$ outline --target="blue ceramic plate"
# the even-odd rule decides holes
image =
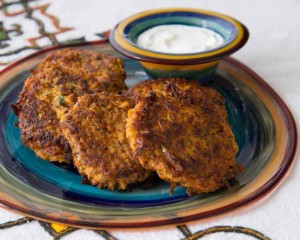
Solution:
[[[53,48],[42,51],[27,58],[7,68],[0,76],[0,202],[22,213],[50,221],[65,223],[72,225],[90,227],[136,227],[137,222],[144,223],[138,226],[151,226],[191,220],[216,215],[257,199],[274,189],[289,169],[293,160],[296,147],[296,132],[293,120],[288,110],[278,96],[256,75],[239,63],[231,59],[222,62],[214,78],[207,84],[221,93],[224,97],[229,120],[240,149],[236,161],[247,169],[231,182],[232,189],[224,188],[214,193],[190,197],[185,194],[185,189],[176,186],[173,196],[169,196],[169,184],[162,181],[154,188],[145,190],[137,187],[131,191],[123,192],[101,190],[95,187],[81,183],[81,177],[72,166],[54,164],[36,157],[33,151],[24,146],[20,139],[20,130],[13,125],[18,121],[10,107],[16,100],[26,78],[46,54],[57,49]],[[128,88],[148,78],[137,61],[124,59],[127,76],[126,83]],[[90,48],[95,51],[101,51],[116,54],[108,44],[102,42],[97,44],[87,44],[76,47]],[[127,217],[131,217],[131,221],[127,221]]]

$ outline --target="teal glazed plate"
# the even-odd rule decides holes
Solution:
[[[69,47],[82,48],[114,54],[120,56],[105,40],[75,45],[52,47],[33,54],[5,68],[0,74],[0,203],[14,211],[29,216],[46,221],[60,223],[78,227],[95,228],[129,228],[148,227],[179,223],[216,216],[254,202],[272,192],[282,181],[289,171],[295,159],[297,143],[297,136],[295,124],[291,114],[282,100],[261,78],[248,68],[230,57],[221,62],[213,79],[205,84],[214,88],[224,96],[229,121],[232,127],[239,149],[236,161],[245,168],[244,172],[239,174],[230,184],[232,188],[223,188],[216,192],[192,197],[187,196],[184,188],[176,187],[173,196],[169,196],[169,184],[162,181],[152,188],[147,190],[137,187],[130,191],[124,192],[101,190],[90,185],[83,184],[81,177],[72,166],[54,164],[36,157],[33,151],[24,146],[20,139],[20,130],[13,124],[18,122],[9,105],[15,103],[24,81],[31,74],[30,70],[35,68],[46,55],[59,49]],[[128,59],[123,57],[127,75],[126,84],[130,87],[148,78],[145,72],[138,61]]]

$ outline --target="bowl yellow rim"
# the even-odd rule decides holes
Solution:
[[[121,21],[113,30],[110,37],[111,42],[114,41],[118,46],[116,50],[120,51],[120,48],[126,51],[142,56],[144,55],[151,58],[163,59],[176,60],[191,59],[208,58],[221,54],[226,53],[231,51],[241,43],[242,47],[247,40],[249,34],[247,28],[241,23],[235,19],[226,15],[219,13],[207,10],[188,8],[167,8],[163,9],[158,9],[150,10],[138,13]],[[178,55],[163,53],[153,52],[139,47],[133,44],[131,41],[124,37],[124,31],[127,25],[132,22],[140,18],[154,14],[162,13],[167,12],[176,12],[178,11],[182,11],[199,13],[216,17],[220,18],[231,23],[235,26],[237,31],[237,35],[235,39],[228,44],[223,47],[207,52],[196,53],[190,54],[182,54]],[[136,57],[136,59],[142,59],[142,57]],[[149,62],[153,62],[150,59]]]

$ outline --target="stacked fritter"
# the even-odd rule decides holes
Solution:
[[[104,91],[115,92],[119,92],[125,89],[124,79],[125,73],[120,59],[110,55],[101,53],[96,53],[86,50],[65,49],[48,56],[39,66],[37,71],[25,81],[23,89],[15,106],[14,110],[19,119],[19,126],[21,130],[21,139],[24,144],[35,151],[36,155],[44,159],[52,161],[67,162],[71,162],[72,158],[72,153],[68,143],[64,137],[59,123],[61,116],[67,112],[76,102],[78,97],[87,94]]]
[[[85,95],[79,98],[76,104],[62,119],[62,124],[64,133],[73,151],[74,159],[74,164],[81,175],[86,177],[92,184],[102,188],[113,190],[117,187],[119,189],[126,189],[129,184],[133,183],[144,182],[152,173],[143,168],[139,162],[134,160],[132,151],[127,140],[125,129],[128,110],[134,106],[133,102],[129,99],[123,96],[112,93],[96,93],[91,95]]]
[[[180,185],[186,188],[189,195],[212,192],[227,184],[228,180],[234,177],[241,168],[235,163],[235,157],[238,150],[231,128],[227,121],[227,115],[224,104],[224,99],[217,91],[212,88],[200,86],[198,83],[181,79],[160,79],[147,81],[128,90],[127,95],[132,97],[136,102],[135,108],[130,110],[128,116],[126,133],[135,158],[147,169],[156,172],[160,178],[171,183],[171,193],[176,185]]]
[[[26,80],[22,91],[16,104],[13,108],[19,119],[22,143],[35,151],[36,155],[46,160],[73,163],[81,175],[92,184],[101,188],[112,190],[117,189],[122,190],[127,188],[130,184],[143,182],[156,172],[161,179],[171,183],[171,193],[177,184],[185,187],[190,195],[214,191],[227,184],[228,180],[234,177],[241,168],[235,163],[235,156],[238,150],[232,131],[228,123],[223,97],[215,90],[184,79],[168,79],[148,80],[126,91],[124,82],[125,74],[121,60],[111,55],[83,50],[67,49],[55,53],[47,57],[38,67],[35,73]]]

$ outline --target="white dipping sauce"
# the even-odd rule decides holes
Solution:
[[[224,41],[221,35],[209,29],[205,28],[192,26],[182,25],[176,24],[178,25],[161,25],[151,28],[140,34],[137,40],[137,44],[146,49],[158,52],[167,53],[178,53],[176,54],[203,52],[215,48],[223,43]]]

